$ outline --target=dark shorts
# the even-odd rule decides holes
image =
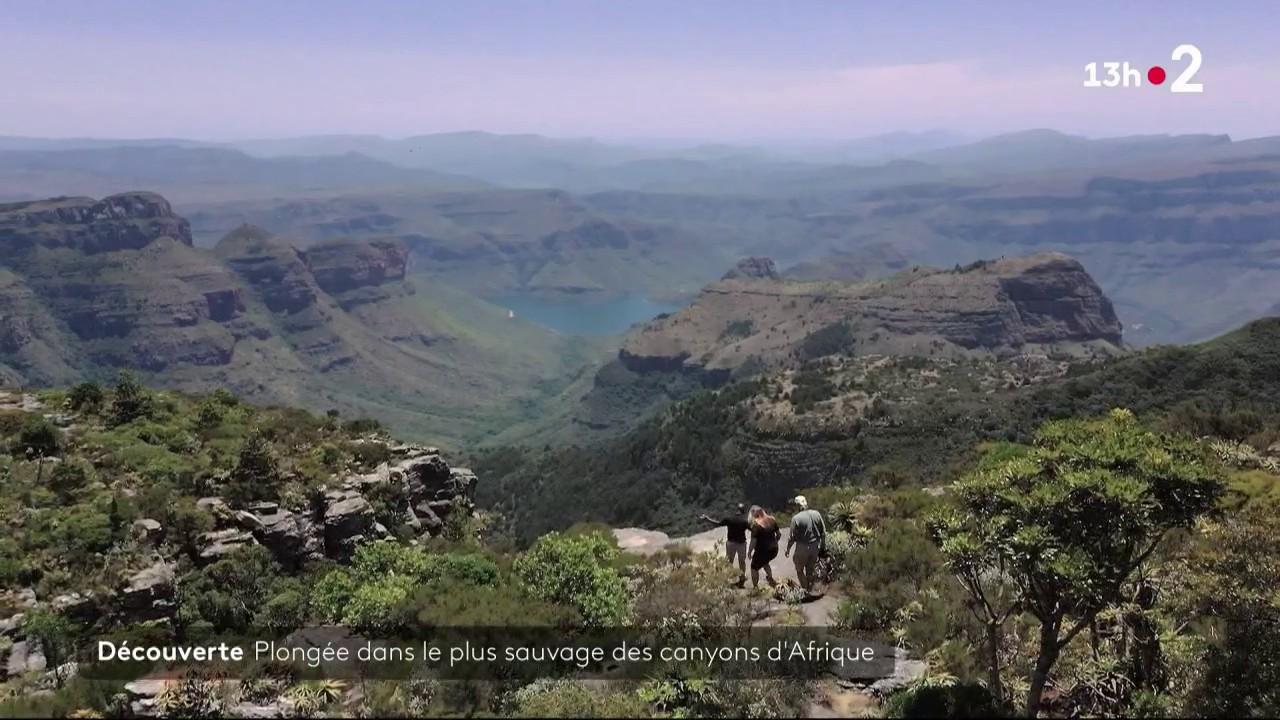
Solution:
[[[751,569],[758,570],[771,563],[771,561],[777,557],[778,551],[777,545],[767,549],[757,549],[752,558],[751,565]]]

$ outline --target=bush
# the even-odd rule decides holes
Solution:
[[[624,581],[613,565],[618,560],[618,550],[599,533],[572,537],[553,532],[540,538],[530,549],[516,560],[514,568],[527,592],[536,598],[566,605],[577,610],[585,625],[595,627],[615,627],[625,624],[631,615],[630,601]]]
[[[114,426],[123,425],[147,416],[151,413],[152,403],[150,397],[131,372],[123,369],[119,374],[113,393],[113,398],[109,413],[110,422]]]
[[[237,550],[223,558],[183,578],[179,586],[179,619],[183,625],[207,624],[214,631],[244,631],[251,627],[266,604],[282,589],[298,589],[281,584],[278,566],[264,547],[248,546]],[[280,610],[278,605],[272,612]]]
[[[885,704],[885,716],[891,718],[985,718],[1006,716],[1006,709],[1002,709],[983,686],[971,683],[933,683],[925,682],[908,687],[891,696]]]
[[[14,445],[14,453],[21,457],[49,457],[56,456],[59,452],[61,444],[61,432],[46,419],[37,415],[31,415],[24,422],[19,432],[17,440]]]
[[[86,462],[76,459],[69,459],[56,465],[50,474],[49,479],[50,488],[62,498],[67,498],[88,484],[91,468]]]
[[[312,606],[321,620],[343,623],[358,628],[384,631],[398,629],[410,623],[413,609],[409,601],[419,589],[440,583],[475,587],[495,584],[498,577],[497,564],[481,555],[456,553],[432,554],[418,548],[384,540],[363,545],[358,548],[349,568],[333,570],[321,578],[312,592]]]
[[[82,382],[71,389],[68,395],[67,404],[73,411],[96,411],[101,405],[105,398],[104,392],[101,386],[95,382]]]
[[[514,706],[511,714],[515,717],[530,718],[596,718],[647,717],[651,714],[645,701],[636,692],[600,690],[571,680],[536,681],[512,694],[511,702]]]
[[[242,504],[259,500],[271,500],[277,498],[281,479],[272,449],[264,433],[258,428],[251,430],[241,446],[236,465],[230,473],[226,494],[229,502]]]

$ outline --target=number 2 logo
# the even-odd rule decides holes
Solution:
[[[1181,44],[1173,50],[1172,57],[1173,61],[1179,61],[1186,56],[1190,56],[1190,61],[1180,75],[1175,79],[1170,88],[1172,93],[1203,93],[1203,84],[1199,82],[1191,82],[1202,65],[1202,55],[1200,49],[1194,44]]]

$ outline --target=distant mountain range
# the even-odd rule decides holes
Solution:
[[[394,237],[409,249],[415,272],[442,285],[491,299],[532,292],[575,302],[622,294],[687,301],[739,256],[771,256],[794,277],[853,279],[885,275],[915,263],[947,268],[981,259],[1058,250],[1079,260],[1113,301],[1129,342],[1139,345],[1198,340],[1274,311],[1280,259],[1280,137],[1235,141],[1223,135],[1155,135],[1092,139],[1046,130],[1031,130],[972,141],[947,133],[903,133],[839,143],[762,147],[725,144],[615,143],[477,132],[435,134],[402,139],[341,135],[220,144],[178,139],[132,140],[0,138],[0,199],[33,200],[64,195],[100,196],[140,190],[161,192],[191,222],[194,245],[209,248],[242,224],[252,224],[304,246],[340,238]]]

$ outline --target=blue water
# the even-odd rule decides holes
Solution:
[[[515,312],[516,316],[567,335],[611,335],[623,333],[634,324],[649,320],[660,314],[674,311],[682,307],[677,304],[657,303],[641,295],[627,295],[608,300],[575,302],[553,301],[540,297],[525,295],[512,295],[494,299],[494,303]]]

